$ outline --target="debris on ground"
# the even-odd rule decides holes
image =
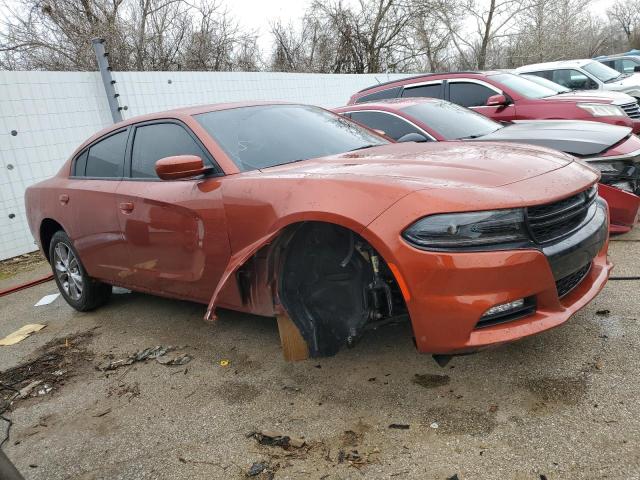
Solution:
[[[8,346],[13,345],[20,342],[30,336],[31,334],[39,331],[46,327],[46,324],[27,324],[10,334],[0,340],[0,346]]]
[[[433,429],[437,429],[439,428],[439,424],[436,422],[432,422],[430,425],[431,428]]]
[[[251,476],[256,476],[266,471],[269,465],[265,462],[254,462],[251,466],[247,472],[247,475],[253,477]]]
[[[229,365],[230,363],[230,361],[226,359],[222,359],[224,360],[220,360],[219,363],[220,366],[225,367]]]
[[[19,273],[29,271],[46,264],[47,262],[41,253],[38,251],[32,253],[20,255],[9,259],[0,261],[0,280],[13,277]]]
[[[448,375],[432,374],[415,374],[412,382],[425,388],[434,388],[450,384],[450,378]]]
[[[306,445],[306,441],[303,438],[293,437],[276,432],[270,431],[263,431],[259,432],[251,432],[248,437],[256,439],[259,444],[269,446],[279,446],[286,450],[290,448],[294,448],[296,449],[301,448]]]
[[[447,478],[447,480],[459,480],[459,478],[457,474],[455,474]]]
[[[173,355],[166,355],[175,350],[176,347],[159,345],[154,347],[150,347],[136,352],[124,358],[114,360],[112,356],[107,360],[99,364],[96,368],[102,371],[108,371],[115,370],[121,367],[131,365],[138,362],[142,362],[153,359],[164,365],[183,365],[191,361],[192,357],[185,353],[176,353]]]
[[[157,362],[164,365],[174,365],[178,366],[187,364],[192,360],[191,356],[185,353],[180,354],[170,355],[164,355],[156,358]]]
[[[60,386],[72,375],[73,370],[77,368],[80,363],[91,361],[94,357],[87,350],[84,345],[93,335],[92,330],[67,337],[63,340],[58,338],[51,341],[36,351],[34,359],[4,371],[0,373],[0,400],[11,402],[37,396],[47,395]]]
[[[407,430],[410,428],[410,425],[406,424],[401,424],[393,423],[389,425],[388,428],[392,429],[396,429]]]
[[[60,295],[60,293],[55,293],[47,295],[46,295],[39,300],[36,304],[33,305],[36,307],[41,306],[45,306],[50,304],[57,299]]]
[[[596,310],[596,314],[602,316],[608,316],[610,314],[610,310],[606,309]]]

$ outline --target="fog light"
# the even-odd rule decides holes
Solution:
[[[512,310],[516,310],[522,308],[524,305],[526,299],[522,298],[514,301],[494,306],[488,310],[484,314],[482,318],[507,313]]]

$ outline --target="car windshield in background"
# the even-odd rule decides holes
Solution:
[[[466,139],[477,138],[491,133],[501,128],[500,124],[482,115],[460,106],[446,101],[430,101],[409,106],[401,109],[404,112],[425,124],[448,140]]]
[[[367,147],[387,144],[387,141],[349,120],[320,108],[302,105],[263,105],[237,108],[210,112],[196,115],[196,119],[218,143],[228,156],[232,158],[240,170],[245,171],[266,168],[298,161],[342,153]]]
[[[563,86],[545,78],[535,75],[522,74],[521,76],[526,79],[535,83],[553,90],[557,93],[565,93],[573,91]]]
[[[527,98],[532,98],[532,99],[549,97],[557,94],[554,90],[536,83],[520,76],[509,73],[502,73],[500,74],[492,75],[491,78],[496,81],[513,90]]]
[[[605,83],[616,79],[621,76],[621,73],[599,62],[593,61],[583,66],[582,68],[589,73],[593,75],[601,81]]]

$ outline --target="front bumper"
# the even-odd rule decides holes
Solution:
[[[406,245],[397,252],[396,260],[403,266],[403,280],[408,285],[409,297],[406,301],[413,327],[417,347],[420,352],[438,354],[465,353],[513,341],[544,331],[562,324],[595,297],[605,284],[612,266],[607,259],[608,227],[606,203],[598,201],[596,213],[587,223],[567,238],[543,249],[531,249],[466,253],[426,252]],[[521,298],[535,299],[536,312],[523,318],[477,329],[477,324],[488,308]],[[585,267],[589,271],[572,290],[559,298],[560,280]]]

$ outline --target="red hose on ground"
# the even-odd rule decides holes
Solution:
[[[25,289],[29,288],[36,285],[47,282],[53,279],[53,274],[49,274],[40,278],[11,287],[0,291],[0,297]]]

